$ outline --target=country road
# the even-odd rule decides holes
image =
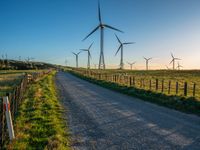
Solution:
[[[98,86],[78,78],[68,73],[59,72],[56,76],[56,84],[66,111],[66,116],[72,136],[72,145],[73,149],[81,149],[79,150],[91,149],[108,150],[106,149],[121,150],[131,149],[148,150],[166,149],[171,150],[175,149],[194,150],[200,150],[200,117],[183,113],[143,101],[137,98],[130,97],[104,88]]]

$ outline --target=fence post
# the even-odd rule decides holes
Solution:
[[[150,91],[152,87],[152,83],[150,78],[149,85],[149,86]]]
[[[161,90],[163,94],[164,90],[164,78],[162,81],[162,90]]]
[[[158,79],[156,79],[156,92],[158,89]]]
[[[169,81],[168,92],[169,95],[171,91],[171,81]]]
[[[194,83],[193,88],[193,97],[195,97],[196,91],[196,83]]]
[[[3,147],[4,135],[4,111],[3,104],[3,100],[0,96],[0,148]]]
[[[132,85],[132,79],[130,75],[129,80],[130,88]]]
[[[178,93],[179,85],[177,81],[176,84],[176,96]]]
[[[184,84],[184,96],[187,96],[187,90],[188,86],[186,81]]]
[[[9,136],[10,140],[13,140],[15,138],[13,126],[12,119],[10,111],[10,104],[8,98],[8,96],[4,97],[3,98],[3,103],[5,111],[6,121],[8,129]]]

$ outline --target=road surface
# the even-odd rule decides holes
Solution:
[[[163,149],[171,150],[175,149],[194,150],[200,150],[200,117],[183,113],[143,101],[137,98],[130,97],[98,86],[78,78],[68,73],[59,72],[56,76],[56,85],[60,92],[61,98],[65,108],[67,110],[66,115],[72,136],[72,148],[82,150],[89,149],[110,150],[110,149],[117,150],[135,149],[148,150]]]

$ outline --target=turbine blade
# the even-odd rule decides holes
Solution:
[[[86,49],[79,49],[82,51],[89,51]]]
[[[121,47],[121,44],[115,54],[115,57],[119,51]]]
[[[174,60],[174,57],[172,53],[171,54],[171,55]]]
[[[90,50],[91,46],[92,48],[93,43],[89,46],[88,50]]]
[[[82,52],[81,51],[76,54],[78,55]]]
[[[120,40],[116,34],[115,35],[119,43],[122,44]]]
[[[98,14],[100,25],[102,23],[101,14],[100,6],[100,2],[98,0]]]
[[[83,40],[84,41],[85,40],[97,30],[98,30],[99,26],[99,25],[93,30],[91,30],[93,31],[89,33]]]
[[[135,44],[137,42],[127,42],[123,43],[124,45],[131,44]]]
[[[182,60],[179,58],[173,58],[176,60]]]
[[[124,32],[120,30],[111,26],[104,24],[104,26],[113,30],[115,30],[122,33]]]
[[[73,52],[72,52],[75,56],[77,54]]]
[[[173,61],[173,60],[169,63],[170,65]]]

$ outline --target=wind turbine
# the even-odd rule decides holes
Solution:
[[[76,68],[78,68],[78,57],[81,52],[81,51],[77,53],[71,52],[75,55],[76,59]]]
[[[107,28],[120,32],[122,32],[122,31],[111,26],[106,24],[102,23],[101,12],[100,8],[100,4],[98,1],[98,13],[99,25],[83,39],[83,41],[85,40],[91,35],[99,29],[100,29],[100,52],[99,65],[99,69],[105,69],[105,65],[104,54],[104,29]]]
[[[170,64],[173,63],[173,70],[175,70],[175,60],[182,60],[178,58],[176,58],[174,57],[172,53],[171,52],[172,60],[170,63]]]
[[[152,58],[148,58],[142,57],[145,59],[146,63],[146,70],[150,69],[148,68],[149,60],[153,59]]]
[[[133,64],[137,63],[135,62],[131,62],[133,63],[127,62],[130,66],[131,71],[132,69]]]
[[[89,47],[88,49],[80,49],[80,50],[88,52],[88,59],[87,68],[90,69],[90,63],[91,55],[90,50],[91,46],[92,48],[93,42]]]
[[[178,67],[177,65],[178,70],[181,70],[179,69],[183,67],[183,65],[182,67],[178,61]]]
[[[120,69],[124,69],[123,56],[123,46],[126,45],[130,44],[134,44],[136,42],[126,42],[122,43],[116,34],[115,35],[120,45],[117,51],[116,50],[115,57],[119,51],[120,49],[121,51],[121,56],[120,65]]]

